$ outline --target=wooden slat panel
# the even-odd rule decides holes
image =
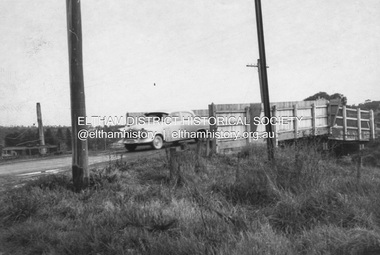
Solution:
[[[297,115],[300,117],[306,118],[310,117],[311,119],[312,115],[311,108],[306,110],[304,109],[302,109],[298,108]]]
[[[330,134],[330,124],[332,123],[338,127],[343,127],[344,120],[346,123],[345,127],[346,133],[346,139],[350,141],[359,139],[360,138],[357,126],[359,122],[362,126],[362,136],[364,140],[369,139],[370,134],[369,130],[370,124],[369,122],[370,116],[369,112],[360,110],[361,121],[358,121],[357,115],[358,111],[355,109],[347,109],[338,99],[335,103],[324,100],[318,100],[314,101],[282,102],[271,103],[271,110],[275,106],[276,111],[271,113],[283,120],[287,117],[292,119],[295,115],[302,118],[300,122],[292,121],[284,122],[278,121],[274,128],[278,134],[278,140],[284,140],[297,138],[312,135],[323,135]],[[239,114],[243,115],[248,104],[237,104],[233,105],[215,105],[216,111],[221,111],[218,116],[223,115],[227,118]],[[217,130],[232,132],[243,132],[249,130],[254,130],[258,132],[265,132],[265,125],[261,124],[250,127],[253,123],[252,115],[251,113],[249,125],[241,125],[219,126]],[[339,140],[344,139],[343,128],[333,128],[330,138]],[[260,117],[261,119],[265,116],[261,108]],[[348,115],[343,120],[343,112]],[[256,139],[250,139],[252,143]],[[229,141],[229,143],[234,143],[234,141]],[[254,114],[257,118],[258,113]],[[224,144],[224,148],[228,145]],[[294,110],[295,105],[297,109]],[[356,116],[351,114],[356,114]]]
[[[243,147],[247,144],[246,143],[245,139],[240,139],[238,140],[233,141],[229,140],[223,141],[218,141],[218,150],[220,151],[225,149],[234,148]]]
[[[209,113],[208,109],[199,109],[197,110],[193,110],[193,112],[194,112],[196,116],[207,117],[209,117]]]

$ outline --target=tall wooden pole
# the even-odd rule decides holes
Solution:
[[[68,38],[69,61],[70,81],[71,107],[72,134],[72,167],[73,183],[76,190],[80,190],[88,184],[89,177],[88,164],[88,149],[87,140],[80,140],[78,137],[78,131],[87,127],[78,125],[78,117],[86,117],[83,71],[82,44],[81,17],[80,0],[66,0],[67,14]]]
[[[263,24],[262,18],[261,1],[259,0],[255,0],[257,31],[258,38],[259,54],[260,58],[258,63],[259,67],[260,76],[261,84],[261,89],[262,97],[264,108],[264,115],[270,119],[271,117],[271,113],[269,95],[266,60],[265,51]],[[274,142],[272,138],[268,138],[267,141],[268,159],[273,162],[274,159]],[[271,135],[273,131],[272,125],[269,123],[266,127],[266,132]]]
[[[39,145],[41,146],[40,151],[40,152],[42,155],[46,154],[46,148],[44,147],[45,145],[44,132],[42,120],[41,108],[40,103],[38,103],[36,104],[37,118],[38,125],[39,137]]]

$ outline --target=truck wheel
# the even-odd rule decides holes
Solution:
[[[127,150],[130,151],[135,151],[135,150],[137,146],[136,144],[126,144],[124,145]]]
[[[164,143],[163,139],[160,135],[156,135],[154,138],[153,142],[152,143],[152,147],[157,150],[162,148]]]

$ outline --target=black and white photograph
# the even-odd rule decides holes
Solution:
[[[160,255],[267,255],[380,255],[380,0],[138,0],[33,0],[0,0],[0,255],[48,254],[57,255],[155,254]]]

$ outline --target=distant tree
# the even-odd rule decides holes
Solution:
[[[95,138],[86,140],[88,141],[88,149],[93,151],[100,150],[104,150],[106,146],[107,142],[106,137],[99,137]],[[105,131],[107,130],[107,126],[104,127],[104,128],[100,126],[96,126],[96,127],[91,128],[98,131]]]
[[[58,128],[57,133],[57,138],[59,142],[63,142],[65,141],[65,137],[63,133],[63,128]]]
[[[65,136],[66,144],[69,150],[73,149],[72,148],[72,134],[69,128],[66,128]]]
[[[332,94],[330,97],[330,100],[334,100],[337,99],[342,101],[340,102],[344,105],[347,105],[347,96],[346,98],[343,94],[339,93],[334,93],[336,94]]]
[[[57,136],[58,148],[59,151],[66,151],[67,149],[66,141],[65,138],[63,130],[63,128],[59,127],[57,131],[57,135],[55,136]]]
[[[365,103],[363,103],[359,104],[359,107],[364,110],[371,110],[375,111],[380,110],[380,101],[369,101],[367,99]]]
[[[58,141],[51,128],[47,128],[44,135],[45,135],[45,144],[53,145],[57,145],[58,143]]]
[[[340,99],[342,100],[342,104],[346,105],[347,103],[347,99],[343,94],[339,93],[335,93],[331,95],[325,92],[319,92],[307,98],[303,100],[306,101],[312,101],[320,99],[332,100],[335,99]]]
[[[15,146],[21,142],[21,141],[20,137],[21,138],[20,134],[22,133],[18,132],[15,132],[11,133],[5,136],[4,140],[5,142],[5,146]]]
[[[312,96],[307,97],[309,98],[304,99],[304,101],[313,101],[319,99],[323,99],[330,100],[330,95],[325,92],[319,92],[315,94]]]
[[[344,95],[340,93],[335,93],[331,95],[330,96],[330,100],[335,99],[340,99],[344,98]]]
[[[37,129],[33,129],[29,128],[23,133],[21,141],[23,144],[28,142],[33,145],[38,144],[39,136],[38,131]]]
[[[22,128],[24,129],[20,129],[20,131],[13,132],[5,136],[4,141],[5,142],[5,146],[15,146],[22,145],[24,146],[28,144],[37,144],[39,138],[38,134],[38,130],[36,130],[32,128]]]

